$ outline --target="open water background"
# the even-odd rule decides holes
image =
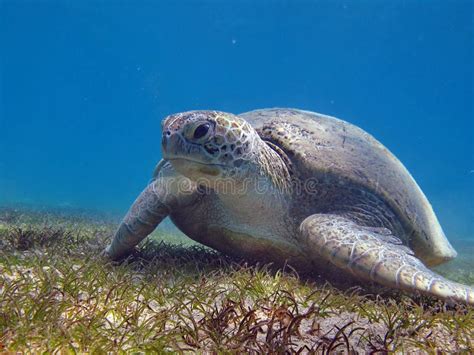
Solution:
[[[450,240],[474,240],[474,218],[473,1],[374,1],[106,1],[28,1],[0,0],[0,205],[11,206],[21,204],[94,209],[122,215],[148,181],[155,165],[160,159],[160,119],[171,113],[194,109],[214,109],[236,113],[267,107],[294,107],[336,116],[357,125],[372,134],[392,151],[407,167],[429,198]]]

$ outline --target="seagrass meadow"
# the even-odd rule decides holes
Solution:
[[[369,287],[343,290],[299,274],[289,267],[277,271],[270,265],[249,265],[198,245],[169,231],[157,230],[147,242],[142,243],[133,255],[124,262],[115,265],[100,258],[100,252],[111,238],[118,221],[113,218],[83,211],[39,210],[21,208],[0,208],[0,348],[1,352],[64,353],[148,352],[263,353],[322,353],[453,352],[470,353],[474,345],[474,308],[463,305],[449,305],[431,298]],[[458,260],[437,270],[449,278],[472,285],[474,281],[472,259],[460,255]],[[468,244],[461,249],[467,254],[473,251]]]

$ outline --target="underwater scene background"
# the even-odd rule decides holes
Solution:
[[[155,165],[160,159],[160,120],[169,114],[192,109],[213,109],[236,113],[267,107],[294,107],[336,116],[359,126],[376,137],[404,163],[430,200],[449,239],[456,245],[456,240],[474,240],[473,62],[473,12],[471,1],[393,1],[387,2],[365,1],[154,1],[2,1],[0,5],[0,133],[0,204],[7,207],[20,204],[89,209],[122,215],[148,181]]]
[[[279,270],[268,264],[254,264],[202,247],[176,231],[169,221],[160,225],[122,264],[103,258],[102,252],[111,240],[123,215],[150,179],[161,154],[161,119],[172,113],[200,109],[220,110],[236,114],[259,108],[286,107],[309,110],[341,118],[369,132],[401,160],[427,195],[447,236],[460,255],[434,270],[451,280],[474,286],[474,53],[473,1],[469,0],[353,1],[327,0],[322,1],[126,0],[0,0],[0,352],[67,353],[167,352],[248,353],[471,353],[474,346],[474,307],[416,293],[398,291],[363,281],[353,288],[330,284],[316,272],[305,275],[288,266]],[[473,292],[466,288],[466,299]]]

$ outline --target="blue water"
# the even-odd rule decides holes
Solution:
[[[195,1],[30,1],[0,0],[0,205],[21,203],[81,207],[123,213],[148,180],[160,155],[160,120],[168,114],[191,109],[216,109],[236,113],[263,107],[295,107],[333,115],[356,124],[372,134],[401,159],[427,194],[449,238],[474,238],[474,215],[473,8],[472,1]]]

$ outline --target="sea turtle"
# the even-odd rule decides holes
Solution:
[[[332,279],[341,278],[375,281],[386,286],[425,293],[450,301],[474,304],[474,288],[445,279],[427,268],[453,259],[457,254],[446,238],[430,204],[420,188],[401,162],[373,137],[354,125],[333,117],[296,109],[261,109],[237,115],[218,111],[192,111],[170,115],[162,122],[162,145],[163,159],[156,167],[153,179],[133,204],[104,253],[111,259],[119,259],[126,255],[167,216],[190,238],[219,251],[248,259],[281,264],[286,263]]]

